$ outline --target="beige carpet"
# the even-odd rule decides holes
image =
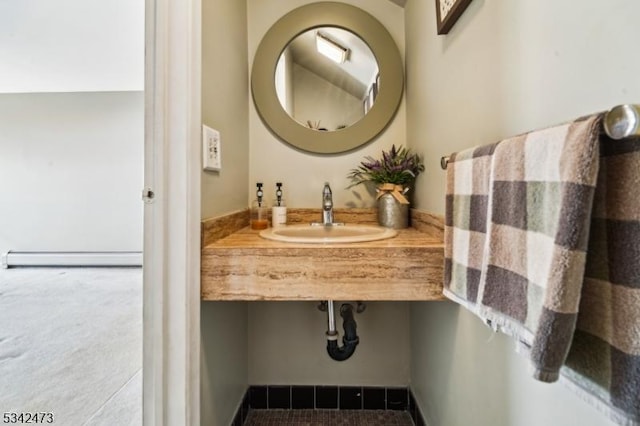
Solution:
[[[0,268],[0,412],[52,412],[56,425],[115,425],[122,426],[142,424],[142,272],[140,268]]]

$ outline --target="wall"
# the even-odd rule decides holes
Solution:
[[[201,392],[200,419],[202,425],[213,426],[227,426],[231,424],[235,413],[247,388],[247,303],[241,302],[203,302],[201,308],[201,361],[200,372],[201,376],[200,385]]]
[[[246,5],[244,1],[225,0],[221,1],[204,0],[202,5],[203,9],[202,44],[202,123],[221,131],[221,146],[222,168],[219,172],[202,171],[202,189],[201,212],[203,218],[209,218],[248,207],[249,146],[248,99],[249,94],[247,53],[247,28]]]
[[[324,383],[347,384],[408,385],[409,344],[402,344],[404,334],[409,330],[409,305],[405,303],[395,304],[375,304],[357,319],[362,342],[352,360],[339,365],[327,356],[323,334],[327,328],[324,315],[307,303],[249,303],[249,380],[251,384],[320,384]],[[249,98],[250,138],[249,202],[255,192],[255,182],[262,181],[265,185],[265,195],[269,201],[274,197],[275,182],[282,181],[287,205],[294,207],[320,207],[323,182],[329,181],[332,187],[335,207],[372,206],[375,199],[361,187],[353,191],[344,189],[350,184],[346,176],[350,169],[356,167],[365,155],[378,155],[381,149],[405,142],[405,116],[404,99],[393,122],[380,137],[366,146],[349,153],[335,156],[323,156],[304,153],[276,139],[262,123]],[[309,0],[248,0],[249,67],[256,49],[265,32],[282,16],[295,8],[313,2]],[[403,9],[387,0],[358,0],[347,2],[372,14],[390,31],[402,55],[404,51],[404,24]],[[397,338],[398,344],[392,347],[387,343]],[[342,327],[338,317],[340,332]]]
[[[248,74],[247,51],[247,14],[245,2],[236,0],[202,0],[202,119],[205,124],[221,131],[222,170],[218,172],[202,172],[201,199],[201,218],[210,218],[246,208],[248,195],[247,191],[249,138],[248,133]],[[210,426],[229,425],[247,387],[247,303],[203,302],[201,306],[201,424]]]
[[[411,0],[406,5],[407,73],[407,134],[409,146],[425,154],[427,170],[417,181],[416,206],[425,210],[443,214],[445,174],[438,165],[441,155],[476,145],[491,143],[511,135],[561,122],[622,103],[640,101],[640,58],[633,54],[640,34],[634,18],[640,15],[640,3],[633,0],[565,2],[532,0],[474,0],[448,36],[436,36],[434,3]],[[611,424],[605,417],[560,384],[541,384],[529,377],[523,360],[514,354],[511,339],[490,333],[474,316],[450,303],[414,303],[411,309],[412,344],[411,384],[430,426],[486,425],[499,426],[569,425],[602,426]]]
[[[494,333],[472,314],[450,302],[424,302],[412,304],[411,315],[412,332],[411,353],[411,386],[428,426],[540,426],[614,426],[603,415],[587,404],[561,383],[547,384],[535,381],[529,376],[527,361],[515,353],[513,341],[507,336]]]
[[[39,251],[142,251],[142,204],[140,198],[143,181],[144,98],[142,92],[123,92],[85,93],[60,93],[0,94],[0,200],[0,254],[10,250]]]
[[[334,361],[328,355],[326,349],[327,314],[318,310],[316,302],[251,302],[249,306],[250,337],[249,342],[249,383],[254,384],[275,384],[407,386],[409,381],[409,311],[407,303],[369,302],[364,313],[355,313],[360,341],[352,358],[341,362]],[[336,325],[342,337],[342,320],[339,314],[340,302],[335,302]]]
[[[298,122],[306,127],[308,121],[319,122],[319,128],[324,128],[330,130],[337,130],[340,125],[353,124],[364,117],[362,100],[298,64],[294,64],[294,111],[293,115]]]

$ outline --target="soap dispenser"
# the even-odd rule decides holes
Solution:
[[[257,186],[256,195],[256,199],[252,203],[251,211],[250,216],[250,225],[251,229],[258,230],[266,229],[268,226],[267,208],[266,204],[263,200],[263,192],[262,188],[263,184],[259,182],[255,185]]]
[[[273,205],[272,210],[272,227],[276,228],[277,227],[285,226],[287,221],[287,210],[284,201],[282,187],[282,183],[277,181],[276,186],[276,198]]]

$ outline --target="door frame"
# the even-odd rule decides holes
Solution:
[[[201,54],[201,0],[145,0],[145,137],[144,186],[153,192],[153,198],[144,207],[143,292],[143,422],[144,426],[177,425],[199,425],[200,421],[200,154],[199,146],[201,117],[200,94]]]

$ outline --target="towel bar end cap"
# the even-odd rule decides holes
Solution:
[[[640,135],[640,105],[625,104],[614,107],[605,115],[604,122],[604,129],[608,136],[615,140],[623,139],[632,136],[636,136]]]

